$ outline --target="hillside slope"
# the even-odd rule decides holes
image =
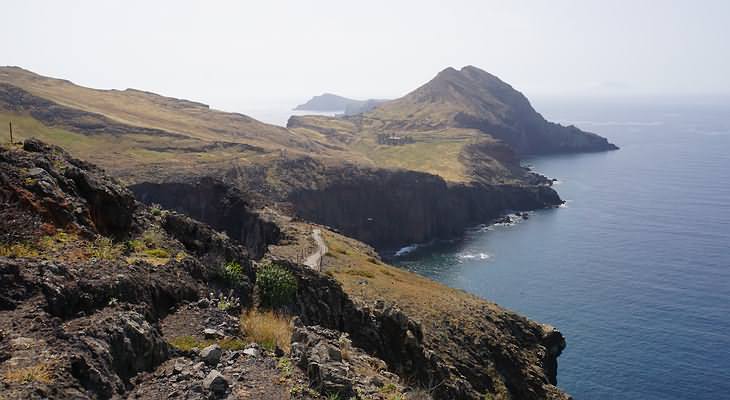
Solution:
[[[297,132],[316,132],[356,153],[363,155],[375,165],[415,170],[439,175],[450,181],[464,182],[500,183],[529,181],[534,177],[519,167],[519,157],[526,154],[547,154],[551,153],[613,150],[617,147],[598,135],[582,131],[574,126],[566,127],[547,121],[533,109],[526,97],[496,77],[475,67],[468,66],[458,70],[448,67],[427,83],[403,97],[377,105],[374,109],[361,115],[338,118],[319,116],[296,116],[289,119],[288,127]]]
[[[542,154],[564,152],[580,152],[613,150],[618,148],[598,135],[582,131],[574,127],[566,127],[546,121],[540,114],[536,112],[524,95],[492,74],[472,66],[467,66],[459,70],[448,68],[442,71],[430,81],[402,98],[381,105],[368,114],[368,117],[386,121],[386,129],[417,127],[421,124],[431,127],[438,125],[445,127],[473,128],[509,144],[518,154]]]

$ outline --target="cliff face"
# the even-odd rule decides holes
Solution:
[[[245,245],[252,257],[257,259],[262,257],[266,251],[268,245],[279,240],[280,235],[278,227],[273,223],[264,219],[258,214],[250,210],[251,206],[241,193],[231,186],[212,178],[204,178],[190,183],[175,182],[158,184],[152,183],[141,183],[130,187],[139,200],[147,204],[158,204],[165,208],[186,214],[200,221],[204,221],[216,229],[227,233],[229,237]]]
[[[459,236],[466,227],[487,222],[506,210],[531,210],[554,206],[562,203],[556,192],[548,186],[492,185],[470,184],[449,184],[437,176],[414,172],[377,170],[370,174],[334,182],[323,188],[296,191],[288,197],[299,217],[336,228],[345,234],[377,247],[391,247]]]
[[[305,324],[322,326],[349,333],[354,345],[384,360],[391,370],[422,387],[427,388],[434,399],[459,399],[482,400],[487,392],[515,399],[564,399],[569,397],[556,389],[557,358],[565,347],[565,341],[560,332],[549,326],[540,325],[483,301],[477,301],[461,293],[452,293],[451,298],[470,305],[468,316],[460,308],[455,315],[457,323],[449,323],[450,317],[442,315],[442,321],[418,321],[422,316],[413,307],[405,311],[389,301],[387,294],[376,301],[365,295],[348,294],[334,279],[299,267],[293,267],[301,288],[297,298],[298,314]],[[429,288],[441,291],[445,288]]]

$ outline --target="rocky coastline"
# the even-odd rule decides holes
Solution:
[[[284,256],[288,248],[307,243],[307,237],[293,234],[289,226],[264,218],[244,205],[239,193],[205,180],[200,187],[235,205],[238,214],[211,214],[198,210],[198,215],[237,235],[232,237],[186,215],[137,202],[130,191],[97,167],[69,156],[63,149],[30,139],[21,148],[14,146],[0,148],[0,196],[3,220],[0,260],[0,371],[2,395],[12,398],[100,398],[209,398],[312,399],[332,395],[387,400],[396,395],[416,399],[482,399],[487,394],[525,399],[567,399],[556,387],[557,358],[566,344],[561,334],[553,328],[537,324],[495,305],[432,282],[417,284],[434,295],[462,299],[454,305],[442,300],[427,308],[415,307],[406,291],[384,292],[375,297],[353,290],[346,277],[375,278],[375,272],[351,274],[352,262],[328,254],[327,269],[321,273]],[[257,307],[258,260],[275,263],[295,277],[297,290],[286,312],[293,317],[290,342],[269,348],[248,339],[252,326],[239,322],[238,316]],[[404,286],[422,279],[381,263],[375,255],[361,259],[386,279],[398,279]],[[358,259],[372,250],[354,240],[351,249],[337,253]],[[221,267],[232,261],[239,265],[234,286]],[[458,304],[465,309],[439,312],[443,319],[426,318],[426,314]],[[334,250],[337,240],[350,240],[328,231],[324,235]],[[221,225],[228,219],[238,220],[240,227]],[[217,203],[216,209],[231,211]],[[381,283],[371,279],[373,289]]]

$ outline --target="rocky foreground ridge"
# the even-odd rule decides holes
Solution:
[[[325,236],[333,251],[318,272],[299,264],[297,254],[311,246],[307,235],[296,234],[296,228],[310,232],[311,225],[280,219],[263,218],[244,208],[238,192],[221,190],[223,200],[237,204],[241,226],[234,226],[221,215],[200,211],[197,216],[234,233],[224,234],[191,217],[137,202],[130,191],[95,166],[69,156],[62,148],[27,139],[23,146],[3,146],[0,150],[0,331],[0,397],[12,399],[117,398],[211,398],[274,399],[344,398],[525,399],[568,398],[555,387],[558,357],[566,343],[560,333],[487,302],[383,264],[369,247],[326,230]],[[261,293],[262,266],[273,263],[296,279],[296,292],[279,309],[278,319],[286,321],[287,341],[257,343],[255,334],[265,323],[251,317],[266,315]],[[419,306],[426,293],[415,290],[428,290],[429,306]],[[405,290],[381,290],[396,283]]]

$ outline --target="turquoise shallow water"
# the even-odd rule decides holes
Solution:
[[[615,152],[544,157],[526,160],[538,171],[561,182],[555,187],[567,202],[567,207],[531,213],[529,220],[514,225],[471,229],[463,240],[427,246],[395,259],[398,265],[484,297],[537,320],[557,326],[567,338],[568,347],[559,360],[558,385],[579,399],[730,399],[730,107],[714,105],[566,104],[549,103],[539,106],[549,119],[558,120],[604,135],[622,148]]]

